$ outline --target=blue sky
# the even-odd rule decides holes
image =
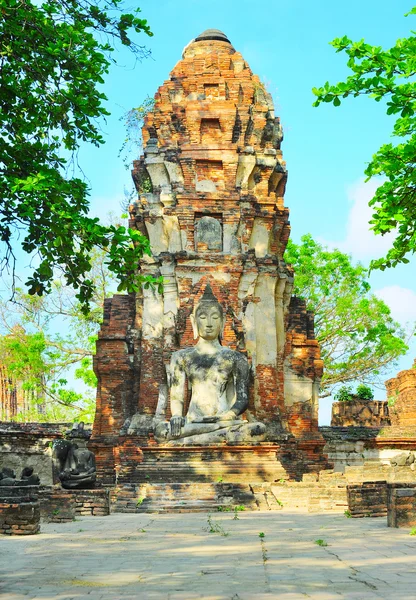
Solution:
[[[413,7],[410,1],[352,0],[348,2],[292,0],[258,3],[247,0],[157,0],[142,0],[137,4],[153,30],[155,37],[140,36],[142,41],[152,52],[152,57],[135,65],[127,51],[121,49],[117,56],[122,67],[113,67],[103,87],[111,114],[102,128],[107,144],[100,148],[82,148],[80,161],[91,185],[91,211],[104,218],[108,211],[119,213],[124,186],[130,188],[130,177],[118,155],[126,133],[120,118],[131,107],[140,105],[147,96],[153,96],[181,56],[184,46],[206,28],[222,29],[272,93],[285,133],[282,151],[290,174],[285,198],[291,214],[292,237],[296,242],[305,232],[330,245],[339,247],[364,263],[383,254],[387,247],[385,240],[374,236],[368,231],[368,200],[374,191],[374,184],[363,184],[363,172],[368,161],[382,143],[389,140],[394,119],[386,116],[384,107],[367,98],[349,99],[338,109],[329,104],[313,109],[312,87],[342,80],[348,73],[344,54],[336,54],[329,41],[347,34],[353,40],[364,38],[369,43],[390,47],[400,37],[407,37],[411,29],[416,29],[416,18],[403,15]],[[403,323],[416,320],[416,300],[415,259],[409,265],[371,275],[370,282],[374,290],[389,303],[395,317]],[[327,399],[321,405],[321,423],[328,423],[331,404]],[[410,368],[416,348],[414,343],[411,352],[400,362],[400,368]],[[385,398],[383,391],[377,391],[377,398]],[[133,8],[137,3],[133,0],[125,4]]]

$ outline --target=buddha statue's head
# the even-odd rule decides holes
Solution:
[[[223,308],[213,293],[209,283],[208,283],[200,300],[196,306],[193,315],[191,315],[191,320],[195,340],[199,337],[211,341],[221,338],[225,321]]]

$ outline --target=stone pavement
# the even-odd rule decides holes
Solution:
[[[109,517],[81,518],[66,524],[43,524],[40,535],[21,537],[0,537],[0,600],[134,600],[141,599],[192,600],[202,598],[206,600],[261,600],[309,598],[323,600],[344,598],[360,600],[375,599],[414,600],[416,596],[416,536],[409,536],[409,530],[387,529],[385,518],[347,519],[344,515],[310,514],[279,512],[241,512],[235,521],[233,513],[150,514],[114,514]]]

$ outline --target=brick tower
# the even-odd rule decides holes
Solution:
[[[157,91],[153,109],[147,114],[143,129],[144,156],[134,162],[133,177],[139,197],[130,208],[130,226],[138,229],[150,239],[152,255],[141,260],[139,267],[142,274],[162,275],[165,281],[163,294],[148,288],[135,295],[119,296],[106,300],[103,323],[97,345],[95,370],[98,377],[97,410],[91,445],[96,453],[102,481],[113,482],[115,470],[124,481],[140,480],[140,466],[146,451],[157,445],[152,435],[152,421],[160,394],[167,384],[166,367],[173,351],[194,344],[189,316],[208,282],[227,314],[222,344],[246,354],[251,366],[250,403],[248,412],[268,426],[268,446],[297,478],[302,471],[322,469],[325,461],[322,455],[323,441],[318,431],[318,391],[322,368],[319,346],[314,338],[313,318],[301,300],[292,296],[293,270],[282,259],[290,233],[288,209],[283,206],[287,172],[280,147],[283,135],[271,96],[224,34],[217,30],[207,30],[189,44],[167,80]],[[133,418],[136,425],[133,436],[131,426]]]

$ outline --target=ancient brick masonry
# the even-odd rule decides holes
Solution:
[[[390,420],[388,402],[386,401],[372,401],[356,399],[344,402],[334,402],[332,408],[331,427],[347,427],[351,426],[358,427],[385,427],[391,424]]]
[[[283,206],[287,172],[280,147],[283,134],[270,94],[223,33],[211,29],[189,44],[167,80],[156,93],[154,107],[147,115],[143,129],[144,156],[134,163],[133,177],[139,198],[130,208],[130,226],[139,230],[151,240],[152,256],[142,258],[139,268],[143,274],[162,275],[165,282],[162,295],[148,288],[136,295],[115,297],[106,301],[104,322],[97,345],[95,368],[98,378],[97,413],[90,447],[96,452],[98,471],[106,481],[111,481],[111,466],[123,463],[120,457],[138,462],[142,461],[141,447],[152,445],[151,419],[155,412],[161,387],[167,383],[166,368],[173,352],[194,343],[189,316],[209,281],[215,295],[226,310],[226,323],[222,344],[245,353],[251,364],[250,411],[252,417],[269,425],[271,431],[283,430],[296,436],[310,464],[322,460],[323,440],[318,432],[317,411],[318,386],[322,371],[319,346],[313,335],[313,318],[301,300],[292,297],[293,271],[282,259],[290,233],[288,209]],[[126,439],[123,424],[138,412],[142,415],[143,428],[136,438]]]
[[[399,433],[399,429],[410,429],[414,434],[416,429],[416,359],[413,368],[399,372],[397,376],[385,382],[388,398],[394,403],[390,410],[391,426]]]
[[[391,527],[416,527],[416,483],[395,483],[388,485],[387,496],[388,526]]]
[[[40,506],[38,498],[38,486],[6,486],[0,488],[0,534],[13,535],[32,535],[38,533],[40,529]]]

